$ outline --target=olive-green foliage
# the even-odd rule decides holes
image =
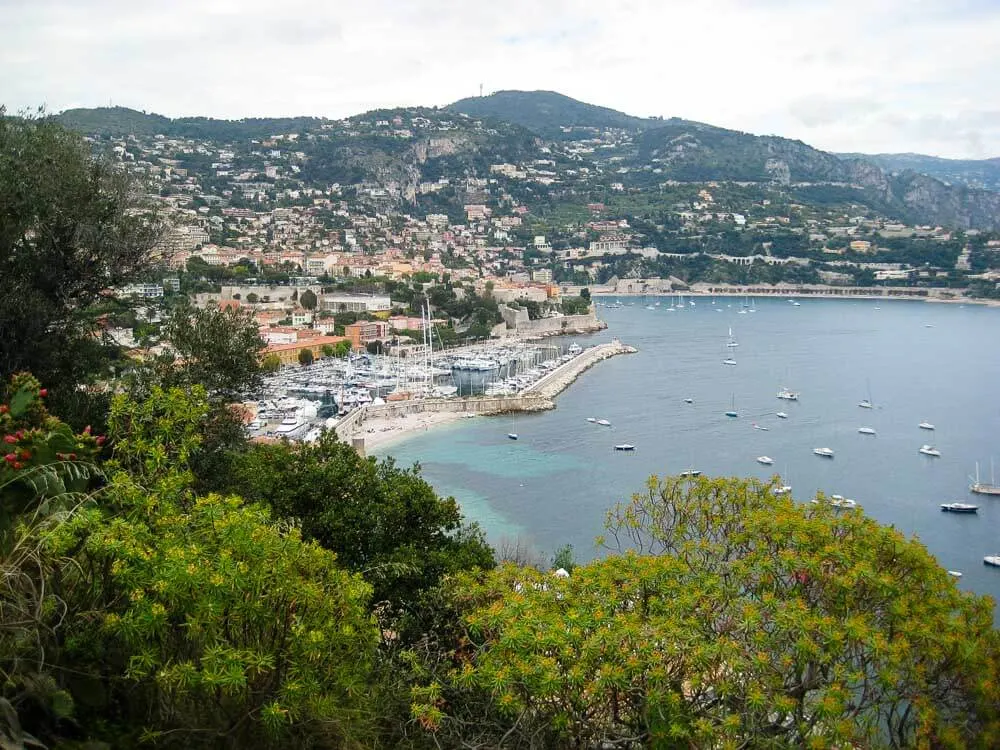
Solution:
[[[292,447],[288,445],[256,445],[232,457],[232,464],[216,488],[271,505],[276,516],[298,522],[305,537],[336,553],[341,564],[363,575],[374,586],[374,602],[388,601],[395,609],[403,609],[418,598],[420,592],[437,584],[444,575],[475,567],[490,568],[493,563],[492,552],[477,526],[465,524],[454,498],[440,498],[415,469],[399,469],[391,459],[361,458],[351,447],[337,440],[335,433],[327,432],[315,444]]]
[[[80,716],[91,732],[132,745],[143,735],[160,747],[290,747],[362,745],[366,744],[367,687],[377,633],[368,611],[369,585],[338,567],[334,554],[302,539],[298,529],[272,520],[268,510],[232,496],[194,495],[189,463],[199,449],[201,425],[210,412],[203,388],[155,390],[142,404],[121,396],[115,400],[111,417],[114,457],[107,467],[112,478],[99,503],[85,510],[47,536],[47,546],[53,555],[74,555],[77,564],[64,570],[60,583],[74,613],[60,658],[70,669],[63,678],[77,702],[90,704],[95,722]],[[117,727],[102,723],[102,717],[116,717]]]
[[[1000,739],[998,673],[1000,648],[989,598],[962,593],[921,544],[856,512],[836,513],[827,503],[799,505],[756,480],[652,478],[645,492],[609,513],[608,532],[624,553],[576,568],[568,580],[514,566],[457,580],[452,592],[467,629],[467,640],[457,639],[451,670],[432,664],[415,696],[414,716],[446,745],[469,733],[477,708],[483,715],[478,740],[495,742],[506,733],[513,747],[590,747],[601,746],[813,748],[862,747],[996,747]]]

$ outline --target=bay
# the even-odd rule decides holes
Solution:
[[[519,539],[547,558],[563,544],[572,544],[578,562],[602,554],[594,543],[609,507],[643,488],[646,477],[697,469],[709,475],[769,477],[779,473],[798,501],[807,502],[818,490],[854,498],[869,516],[919,538],[946,569],[963,571],[959,586],[1000,599],[1000,570],[983,565],[983,555],[1000,553],[1000,498],[970,495],[968,486],[977,461],[986,480],[992,456],[1000,469],[1000,310],[981,306],[883,300],[802,300],[800,307],[779,299],[756,300],[753,313],[740,313],[742,300],[722,297],[668,312],[669,298],[622,298],[622,308],[598,308],[610,327],[600,334],[575,339],[584,346],[617,337],[640,351],[598,363],[558,397],[555,411],[516,417],[517,442],[509,441],[510,417],[463,420],[385,447],[403,465],[419,462],[425,478],[442,494],[455,496],[469,520],[479,521],[494,545]],[[981,508],[976,516],[941,513],[940,502],[974,502]],[[802,394],[796,403],[775,398],[782,386]],[[917,450],[927,442],[942,451],[940,459],[920,455]],[[837,455],[831,460],[814,456],[814,447],[831,447]],[[614,444],[634,443],[635,453],[614,452]],[[588,423],[586,417],[611,420],[611,428]],[[770,467],[755,462],[763,454],[775,459]],[[857,407],[870,393],[875,409]],[[876,437],[857,433],[861,426],[875,428]],[[917,428],[922,420],[935,424],[934,432]],[[730,327],[739,347],[726,347]],[[739,418],[724,416],[734,402]],[[737,366],[721,364],[731,354]]]

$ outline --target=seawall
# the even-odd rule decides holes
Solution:
[[[578,356],[549,373],[531,385],[524,391],[524,395],[534,394],[549,399],[554,398],[572,383],[585,371],[600,361],[620,354],[635,353],[637,349],[623,344],[616,339],[610,343],[598,345],[587,349]]]

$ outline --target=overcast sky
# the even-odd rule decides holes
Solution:
[[[966,158],[1000,157],[1000,0],[466,0],[0,0],[0,102],[11,111],[44,104],[49,111],[113,104],[174,116],[199,115],[222,117],[305,115],[340,117],[379,107],[446,104],[484,89],[546,89],[639,115],[678,116],[756,133],[788,136],[832,151],[915,152]]]

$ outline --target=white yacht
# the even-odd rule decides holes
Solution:
[[[626,443],[622,443],[624,444],[619,444],[614,446],[614,450],[619,451],[634,451],[636,446]]]
[[[872,402],[868,399],[864,399],[857,404],[861,408],[870,409],[874,408]]]
[[[857,429],[860,434],[870,435],[874,435],[873,436],[877,434],[875,429],[870,427],[861,427]]]
[[[597,421],[597,419],[592,417],[589,417],[585,420],[589,423],[596,423]]]
[[[923,445],[918,452],[924,455],[935,457],[940,457],[941,455],[939,450],[929,445]]]
[[[956,578],[961,578],[963,574],[959,571],[955,570],[948,570],[947,573],[949,575]]]
[[[968,487],[971,493],[995,496],[1000,496],[1000,487],[996,483],[993,470],[993,463],[991,459],[991,481],[988,483],[980,481],[979,474],[979,465],[977,461],[976,466],[976,474],[974,482]]]
[[[852,499],[836,494],[830,495],[830,504],[835,507],[845,509],[852,509],[857,507],[857,503]]]
[[[577,354],[582,353],[583,349],[578,343],[573,343],[567,348],[567,353],[572,354]]]
[[[684,401],[684,403],[689,404],[693,404],[693,399],[691,398],[685,398]]]
[[[611,426],[611,422],[609,420],[605,419],[600,419],[596,421],[596,424],[603,426]]]
[[[941,511],[959,513],[977,513],[978,509],[977,505],[959,502],[941,504]]]
[[[783,419],[787,419],[788,417],[787,413],[783,412],[784,411],[780,411],[776,413],[776,417]]]
[[[991,565],[991,566],[1000,567],[1000,555],[993,555],[989,556],[986,556],[983,558],[984,564]]]
[[[777,398],[787,400],[793,401],[797,401],[799,397],[798,393],[792,391],[785,387],[782,387],[777,394]]]
[[[765,455],[766,456],[760,456],[756,458],[757,462],[764,465],[773,465],[774,461],[773,459]]]
[[[776,495],[784,495],[790,493],[793,487],[786,485],[782,485],[774,488],[773,493]]]
[[[935,430],[935,426],[928,422],[924,421],[917,426],[921,429],[932,431]]]
[[[727,347],[738,347],[739,345],[732,333],[732,329],[729,328]]]
[[[814,448],[813,453],[818,456],[828,458],[834,458],[834,451],[827,447],[823,447],[819,448]]]
[[[735,366],[737,363],[735,359],[733,358],[728,358],[724,360],[723,359],[723,364],[726,365]]]

